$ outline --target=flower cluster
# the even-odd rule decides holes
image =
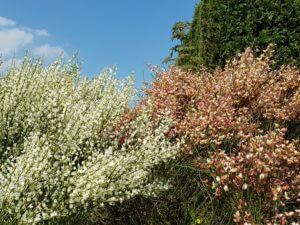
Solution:
[[[254,104],[256,111],[264,117],[270,119],[275,119],[279,121],[300,121],[300,71],[294,69],[290,67],[282,67],[278,72],[277,70],[276,76],[272,76],[268,81]]]
[[[180,70],[179,68],[173,67],[166,71],[157,71],[156,78],[150,88],[146,89],[146,98],[153,100],[153,116],[154,118],[161,113],[170,110],[174,124],[170,131],[171,136],[182,135],[187,136],[194,145],[209,143],[207,142],[220,144],[223,140],[235,137],[241,138],[250,137],[257,128],[257,123],[253,119],[253,114],[257,113],[264,118],[282,120],[299,120],[300,88],[300,75],[298,71],[290,67],[283,67],[278,71],[271,71],[270,66],[270,58],[273,53],[273,49],[270,45],[259,58],[255,58],[251,49],[249,48],[237,59],[235,59],[222,70],[217,70],[212,73],[210,73],[205,70],[196,76],[192,73]]]
[[[115,69],[104,70],[100,76],[90,80],[80,78],[79,68],[72,60],[64,66],[60,59],[45,69],[40,61],[35,62],[25,58],[20,67],[10,69],[5,75],[0,78],[0,208],[12,214],[23,221],[35,222],[56,217],[67,216],[82,210],[123,201],[139,194],[144,195],[152,195],[167,187],[165,183],[150,177],[152,167],[174,156],[179,146],[170,143],[164,134],[169,128],[171,121],[168,117],[161,118],[159,125],[153,129],[149,120],[148,112],[151,107],[151,102],[144,106],[143,113],[127,124],[130,133],[126,141],[120,145],[118,140],[121,134],[111,132],[111,128],[122,116],[128,108],[129,103],[135,94],[132,77],[125,81],[118,81],[115,77]]]
[[[220,144],[223,140],[233,138],[234,136],[241,137],[249,136],[256,129],[256,124],[251,122],[251,113],[250,104],[257,96],[260,92],[262,87],[267,81],[271,75],[269,71],[268,63],[264,61],[255,59],[251,50],[247,49],[244,55],[242,55],[240,61],[234,61],[231,65],[226,67],[224,71],[218,70],[211,74],[208,72],[204,71],[196,76],[193,74],[174,67],[167,71],[157,72],[156,78],[151,87],[146,90],[146,98],[153,100],[153,114],[158,115],[166,110],[169,110],[174,121],[174,125],[170,131],[170,135],[174,136],[179,135],[179,136],[186,135],[193,145],[212,143]]]
[[[217,196],[221,197],[227,192],[233,196],[236,206],[235,222],[239,224],[243,224],[247,222],[252,224],[255,223],[249,210],[251,207],[250,203],[245,201],[245,195],[251,193],[256,196],[262,205],[261,209],[264,215],[263,221],[266,224],[276,221],[280,224],[285,224],[293,219],[299,218],[300,214],[299,208],[300,196],[299,188],[300,186],[300,151],[298,143],[295,141],[290,142],[284,139],[286,128],[268,132],[266,135],[257,135],[245,143],[237,150],[238,154],[229,155],[221,150],[211,154],[205,163],[197,164],[202,168],[208,169],[214,179],[211,184]]]

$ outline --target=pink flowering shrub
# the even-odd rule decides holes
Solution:
[[[300,72],[294,68],[287,66],[283,67],[276,71],[272,71],[269,66],[273,52],[273,47],[269,46],[259,58],[255,58],[253,52],[249,47],[244,53],[220,70],[210,73],[204,69],[198,75],[173,67],[166,71],[158,71],[152,86],[145,91],[146,95],[142,101],[136,107],[128,112],[122,121],[126,124],[138,115],[142,106],[149,98],[152,103],[152,121],[154,125],[160,115],[168,111],[173,122],[167,134],[169,138],[185,137],[187,143],[182,152],[192,154],[194,166],[208,175],[206,188],[213,190],[218,200],[231,201],[235,212],[233,219],[237,224],[293,224],[300,220],[299,210],[300,200],[300,177],[299,162],[300,154],[299,143],[295,140],[286,138],[287,132],[293,132],[294,130],[287,131],[287,123],[300,124]],[[195,153],[194,149],[200,150],[200,155]]]

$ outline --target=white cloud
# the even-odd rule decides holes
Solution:
[[[0,72],[4,71],[11,67],[11,66],[15,66],[17,67],[22,63],[23,59],[19,58],[14,58],[12,59],[6,60],[1,64],[0,68]]]
[[[18,58],[22,58],[25,50],[30,50],[28,54],[32,54],[35,57],[43,57],[46,62],[50,62],[56,58],[61,54],[67,57],[68,56],[62,47],[58,46],[54,46],[48,43],[43,42],[43,38],[49,36],[49,32],[45,29],[34,29],[30,27],[16,25],[16,22],[10,19],[6,18],[0,16],[0,54],[5,60],[0,70],[3,71],[3,68],[8,68],[12,62],[12,58],[16,58],[14,60],[18,66],[20,59]]]
[[[39,36],[49,36],[49,35],[48,31],[44,29],[39,29],[41,30],[38,29],[34,31],[36,32],[35,33]]]
[[[16,25],[16,22],[10,19],[3,17],[0,16],[0,26],[11,26],[9,27],[14,26]]]
[[[14,28],[12,29],[6,29],[0,30],[0,53],[3,54],[9,54],[15,52],[16,52],[22,48],[23,47],[33,42],[33,34],[30,33],[25,31],[18,28]]]
[[[49,32],[45,29],[33,29],[29,27],[23,26],[19,29],[21,29],[29,33],[31,33],[36,36],[49,36]]]
[[[63,48],[62,48],[59,46],[51,46],[48,44],[44,44],[44,45],[37,47],[33,49],[33,54],[38,57],[44,57],[45,60],[51,60],[56,58],[61,54],[65,54]]]

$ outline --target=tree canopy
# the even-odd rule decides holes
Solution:
[[[250,47],[257,49],[257,55],[271,43],[276,45],[274,58],[273,68],[277,68],[284,64],[292,64],[300,68],[300,0],[275,0],[271,1],[267,0],[201,0],[195,9],[194,16],[191,24],[185,23],[176,23],[173,28],[172,39],[179,39],[182,43],[171,50],[177,52],[176,65],[193,70],[198,70],[201,65],[211,69],[218,67],[224,67],[226,61],[231,59],[239,53],[243,52],[245,48]]]

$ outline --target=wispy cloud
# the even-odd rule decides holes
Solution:
[[[19,58],[11,58],[13,59],[5,60],[3,63],[0,68],[0,72],[4,71],[13,66],[17,66],[16,67],[20,65],[22,63],[23,59]]]
[[[39,37],[44,36],[44,37],[49,36],[49,32],[45,29],[33,29],[29,27],[24,27],[24,25],[21,29],[29,33],[33,33],[32,34]]]
[[[61,54],[66,54],[63,49],[59,46],[51,46],[48,44],[44,44],[44,45],[34,48],[33,51],[34,56],[39,57],[43,57],[44,59],[51,60],[56,58]]]
[[[33,34],[29,33],[18,28],[13,28],[11,29],[6,29],[0,30],[0,52],[5,55],[7,54],[14,53],[18,51],[23,47],[33,42]]]
[[[49,34],[47,30],[44,29],[38,30],[39,29],[35,30],[35,33],[39,36],[49,36]]]
[[[10,66],[13,61],[17,64],[22,60],[20,59],[23,55],[25,50],[29,50],[29,53],[32,53],[34,57],[43,57],[46,62],[54,59],[63,53],[65,57],[67,55],[66,51],[62,47],[43,42],[43,38],[49,36],[49,32],[45,29],[34,29],[30,27],[20,26],[13,20],[5,17],[0,17],[0,54],[5,61],[1,67],[3,68]]]
[[[10,19],[3,17],[0,16],[0,26],[3,26],[1,27],[6,26],[15,26],[16,24],[16,22]]]

